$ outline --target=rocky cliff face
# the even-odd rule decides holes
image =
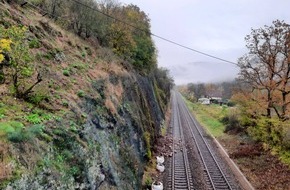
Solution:
[[[160,126],[163,120],[169,97],[168,89],[159,83],[157,77],[152,74],[142,76],[132,69],[128,63],[113,55],[111,51],[87,42],[63,30],[31,9],[24,9],[16,5],[12,6],[0,2],[0,24],[8,28],[20,25],[27,26],[27,33],[31,54],[35,68],[42,73],[43,81],[34,90],[34,98],[43,98],[36,103],[15,98],[10,91],[10,83],[8,74],[6,82],[0,85],[0,189],[12,190],[38,189],[140,189],[143,170],[147,160],[151,158],[151,148],[160,132]],[[3,73],[7,73],[4,67]]]
[[[148,77],[144,77],[132,74],[125,76],[116,76],[92,81],[91,86],[91,93],[96,96],[89,96],[85,95],[79,103],[68,112],[59,120],[48,122],[44,132],[48,137],[43,136],[39,139],[35,140],[36,144],[29,146],[30,142],[23,144],[17,144],[10,147],[12,152],[19,154],[19,158],[15,160],[15,167],[21,169],[21,175],[9,183],[6,189],[105,189],[109,188],[116,189],[140,189],[143,170],[146,159],[150,158],[151,154],[151,147],[159,133],[160,129],[160,125],[164,117],[154,92],[153,80]],[[32,156],[40,157],[35,161],[24,158]],[[32,162],[36,162],[34,166]]]
[[[92,81],[91,86],[92,93],[96,96],[86,96],[59,120],[48,122],[44,132],[49,137],[43,141],[44,136],[36,140],[36,144],[30,146],[29,143],[14,145],[10,147],[12,152],[17,152],[21,155],[15,161],[15,166],[21,170],[21,175],[11,181],[5,189],[120,189],[140,189],[144,165],[146,161],[151,155],[151,147],[159,133],[160,129],[160,125],[164,117],[162,110],[157,101],[152,78],[129,74],[121,76],[111,76],[107,78]],[[34,164],[26,156],[38,157]]]

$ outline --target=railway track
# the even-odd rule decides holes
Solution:
[[[169,173],[168,181],[168,185],[167,189],[189,190],[194,189],[193,184],[193,180],[190,169],[189,162],[187,154],[187,150],[185,144],[184,136],[181,124],[181,121],[176,99],[175,94],[173,94],[173,105],[172,109],[173,109],[171,121],[173,137],[174,137],[173,144],[173,155],[170,163],[170,167],[171,169]]]
[[[187,131],[187,135],[191,134],[190,135],[196,146],[202,162],[204,169],[204,175],[206,183],[208,189],[229,190],[233,189],[232,186],[228,180],[217,160],[214,153],[211,149],[207,141],[204,137],[203,133],[192,116],[184,102],[180,94],[174,91],[174,97],[176,98],[175,102],[177,102],[173,106],[177,110],[173,110],[177,113],[179,119],[180,125],[184,128],[183,130]]]
[[[213,150],[211,148],[202,130],[190,113],[181,96],[178,92],[172,92],[172,110],[171,125],[172,133],[174,138],[173,143],[173,155],[169,163],[169,168],[170,168],[167,180],[167,189],[171,190],[172,189],[182,190],[183,189],[201,189],[195,186],[193,177],[192,172],[199,172],[197,171],[191,171],[190,161],[188,157],[193,156],[189,153],[188,149],[190,149],[194,146],[197,151],[201,161],[206,189],[223,190],[230,190],[237,187],[228,179],[218,161]]]

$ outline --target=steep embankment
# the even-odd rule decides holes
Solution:
[[[9,78],[9,66],[1,68],[5,74],[5,81],[0,87],[0,189],[140,189],[143,170],[146,159],[151,157],[151,147],[159,133],[159,129],[167,103],[168,95],[159,83],[154,74],[142,76],[133,70],[130,65],[114,55],[110,50],[100,47],[94,42],[89,43],[60,28],[51,21],[43,17],[33,9],[23,8],[17,5],[9,5],[5,3],[0,3],[0,24],[6,28],[23,25],[27,27],[27,37],[35,73],[25,81],[25,85],[33,84],[37,77],[37,72],[41,74],[42,80],[33,90],[28,100],[16,98],[11,89],[12,79]]]

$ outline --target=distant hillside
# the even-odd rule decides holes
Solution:
[[[39,1],[35,0],[25,4],[21,0],[10,4],[5,1],[0,1],[0,156],[0,189],[140,189],[144,165],[151,156],[151,149],[157,137],[160,133],[160,126],[169,102],[170,92],[173,82],[169,76],[167,70],[158,68],[156,64],[156,52],[150,36],[116,21],[100,24],[94,24],[103,21],[93,17],[94,28],[89,35],[85,35],[88,28],[84,27],[80,32],[68,25],[71,21],[72,17],[78,20],[81,15],[90,12],[94,15],[94,11],[84,10],[80,13],[72,9],[76,4],[67,5],[62,3],[74,1]],[[132,19],[139,19],[140,14],[144,16],[145,30],[150,31],[149,18],[137,7],[132,5],[126,6],[116,5],[114,9],[114,15],[128,16]],[[108,27],[112,32],[102,39],[98,27]],[[50,12],[51,8],[49,3],[58,3],[55,12]],[[110,8],[100,4],[97,8]],[[142,23],[137,20],[133,24],[139,23],[141,28]],[[86,4],[93,1],[81,1]],[[125,22],[132,22],[129,18]]]

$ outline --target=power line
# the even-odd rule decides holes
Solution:
[[[120,19],[114,17],[99,10],[95,8],[89,6],[83,3],[76,0],[72,0],[72,1],[93,10],[98,12],[112,19],[127,25],[131,27],[140,31],[142,31],[158,38],[165,41],[178,46],[189,50],[195,52],[212,58],[238,66],[238,64],[234,62],[226,60],[227,59],[220,58],[216,56],[206,53],[203,52],[189,47],[176,42],[160,36],[153,33],[147,31],[131,24],[124,21]]]
[[[122,23],[131,27],[137,30],[147,33],[147,34],[155,37],[167,42],[183,48],[189,50],[206,56],[215,59],[238,66],[238,64],[234,62],[218,57],[201,51],[197,50],[179,43],[168,39],[161,36],[155,34],[146,30],[140,28],[134,25],[117,18],[110,15],[101,11],[96,8],[90,6],[78,1],[79,0],[70,0],[80,5],[97,12],[101,14],[118,22]],[[43,10],[38,7],[26,1],[28,3],[32,6],[40,10]],[[46,12],[45,16],[47,14],[52,15]]]
[[[205,53],[195,49],[189,47],[173,41],[167,39],[160,36],[158,36],[154,34],[151,33],[151,35],[152,35],[158,38],[173,44],[181,47],[195,52],[209,57],[225,62],[238,66],[238,64],[234,62],[226,60],[227,59],[220,58],[213,55],[211,55],[207,53]]]

